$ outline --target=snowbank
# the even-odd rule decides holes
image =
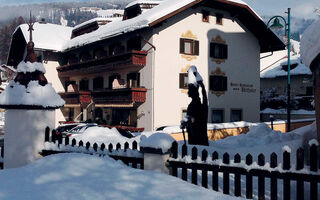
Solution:
[[[188,183],[177,178],[160,173],[149,171],[144,171],[130,168],[108,157],[103,158],[90,155],[78,154],[55,154],[41,159],[25,167],[0,171],[0,198],[3,200],[21,199],[44,200],[64,200],[93,199],[97,200],[114,199],[141,199],[152,200],[173,199],[219,199],[223,200],[236,199],[240,198],[229,196]]]
[[[320,52],[320,20],[317,20],[311,24],[305,31],[302,36],[301,41],[300,51],[302,60],[304,64],[310,67],[310,66],[312,62]]]
[[[163,153],[166,153],[171,147],[174,140],[175,142],[175,139],[173,137],[166,133],[165,133],[158,132],[153,134],[148,137],[146,135],[142,135],[141,138],[140,147],[148,147],[157,149],[161,149]]]
[[[44,86],[39,85],[38,81],[30,81],[26,89],[25,86],[11,80],[6,88],[0,95],[0,105],[33,105],[47,107],[59,107],[63,106],[65,102],[61,98],[55,91],[50,83]]]

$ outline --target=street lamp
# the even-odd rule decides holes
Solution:
[[[274,16],[268,21],[267,26],[268,28],[278,30],[282,29],[284,26],[281,24],[279,19],[281,19],[284,21],[285,25],[285,34],[287,37],[287,44],[288,56],[287,54],[288,59],[287,82],[287,132],[291,131],[290,130],[291,120],[290,111],[290,82],[291,84],[290,77],[290,40],[291,36],[290,27],[290,12],[291,8],[288,8],[288,12],[286,12],[288,15],[287,22],[284,17],[280,16]],[[269,24],[273,18],[274,19],[273,23],[270,27]]]

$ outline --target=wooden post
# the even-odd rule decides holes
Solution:
[[[318,159],[317,146],[319,145],[315,144],[311,144],[310,149],[310,170],[314,172],[317,172],[318,169],[317,164]],[[310,199],[317,199],[318,194],[317,187],[317,182],[315,181],[311,181],[310,184]]]
[[[203,169],[202,172],[202,187],[208,188],[208,171],[205,169]],[[207,161],[208,153],[205,149],[202,151],[202,159],[200,159],[204,162],[206,162]]]
[[[76,139],[74,139],[76,138],[72,139],[72,146],[73,148],[76,144]]]
[[[69,138],[70,137],[66,136],[64,142],[65,140],[65,145],[69,145]]]
[[[178,155],[178,143],[175,141],[172,143],[171,152],[172,155],[171,155],[173,159],[177,159]],[[177,167],[172,167],[171,171],[172,175],[176,177],[178,176],[178,172]]]
[[[124,147],[124,151],[126,152],[129,147],[129,143],[127,142],[125,142]]]
[[[252,199],[253,195],[253,188],[252,179],[252,175],[248,174],[246,177],[246,198],[248,199]],[[252,155],[250,154],[249,153],[246,157],[246,165],[250,166],[252,163]]]
[[[110,153],[111,153],[113,149],[113,145],[111,143],[108,145],[108,149]]]
[[[182,169],[182,179],[186,181],[188,180],[187,174],[187,170],[184,166]],[[182,158],[184,158],[187,154],[187,145],[185,144],[183,144],[182,149]]]
[[[116,145],[116,150],[120,150],[121,149],[121,145],[122,144],[118,143]]]
[[[303,148],[299,148],[298,150],[297,148],[296,157],[296,170],[300,170],[304,168],[304,150]],[[297,194],[297,200],[303,200],[304,198],[304,182],[301,180],[297,180],[296,190]]]
[[[219,187],[218,182],[218,173],[217,171],[213,171],[212,174],[212,188],[213,190],[218,191],[218,185]],[[219,159],[217,158],[219,157],[217,152],[215,152],[217,151],[213,152],[212,157],[212,161]]]
[[[94,151],[97,152],[98,147],[97,143],[94,143],[93,146]]]
[[[230,183],[230,179],[229,172],[223,172],[223,193],[225,194],[229,194]],[[230,164],[230,158],[228,153],[224,153],[223,158],[223,163],[226,164]]]
[[[192,169],[192,184],[198,185],[197,184],[197,169],[193,168]],[[198,148],[194,147],[192,149],[192,160],[196,161],[194,160],[196,160],[198,155],[197,150],[197,149]]]
[[[50,128],[47,126],[45,130],[45,142],[49,142],[50,136]]]
[[[86,149],[89,150],[90,146],[90,142],[87,142],[86,145]]]
[[[235,197],[236,196],[241,196],[241,177],[240,173],[235,173],[234,184]],[[237,153],[234,157],[234,163],[240,163],[241,161],[241,156],[238,154]]]
[[[265,198],[265,178],[262,173],[261,175],[258,176],[258,199],[260,200],[264,200]],[[260,166],[264,166],[265,164],[265,156],[263,154],[259,154],[258,157],[258,165]]]
[[[285,177],[283,180],[283,199],[286,200],[290,200],[291,191],[290,180],[288,177]],[[285,148],[285,151],[283,153],[283,170],[290,170],[290,152],[288,152]]]
[[[100,150],[103,151],[104,151],[105,147],[105,144],[103,142],[100,147]]]
[[[271,200],[277,200],[278,198],[277,194],[278,192],[277,193],[278,186],[278,182],[276,177],[272,176],[271,175],[270,189],[271,195],[270,195]],[[272,153],[270,156],[270,167],[272,168],[276,168],[278,166],[277,159],[277,155],[276,153]]]
[[[79,142],[79,147],[83,147],[83,141],[81,139]]]

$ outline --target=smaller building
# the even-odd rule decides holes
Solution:
[[[287,97],[288,66],[287,50],[271,53],[263,54],[261,62],[260,73],[261,101],[260,105],[261,109],[261,121],[269,121],[269,116],[272,115],[278,119],[286,119]],[[314,98],[313,93],[313,87],[312,74],[309,68],[302,63],[300,56],[300,45],[298,41],[291,40],[291,53],[290,66],[291,88],[290,92],[292,111],[291,115],[293,119],[314,118],[314,109],[312,105],[312,102]]]

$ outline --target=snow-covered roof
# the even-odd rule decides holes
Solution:
[[[63,46],[71,37],[72,27],[68,27],[60,25],[52,24],[48,23],[42,24],[44,23],[35,23],[33,27],[34,28],[33,35],[33,41],[35,44],[35,49],[43,49],[57,51],[61,51]],[[29,36],[28,25],[26,24],[22,24],[15,30],[21,29],[23,34],[26,41],[29,41]]]
[[[78,47],[98,41],[133,31],[154,25],[153,23],[156,23],[178,10],[186,8],[197,3],[201,2],[201,0],[167,0],[158,5],[151,9],[144,12],[140,15],[136,17],[126,20],[119,22],[112,22],[102,26],[97,30],[90,33],[79,36],[74,38],[70,40],[64,45],[63,50],[67,50]],[[238,6],[243,6],[250,10],[251,14],[255,15],[255,17],[262,21],[261,17],[252,10],[247,4],[240,0],[224,0],[223,3],[230,3],[234,4]]]
[[[287,65],[288,60],[287,58],[288,52],[287,50],[284,50],[280,51],[274,52],[272,56],[269,56],[265,58],[261,59],[260,70],[260,78],[273,78],[283,76],[287,76],[287,71],[283,70],[283,66]],[[295,68],[290,70],[290,75],[310,75],[312,74],[309,68],[302,63],[300,57],[300,45],[299,41],[291,40],[291,46],[290,63],[291,65],[296,64],[298,65]],[[264,53],[266,54],[262,54],[262,56],[270,54],[271,53]]]
[[[137,0],[132,2],[128,4],[127,4],[125,8],[128,8],[137,4],[159,4],[163,2],[164,1],[159,1],[145,0]]]
[[[301,41],[301,48],[300,46],[301,56],[302,60],[305,65],[310,67],[310,66],[315,58],[320,54],[320,19],[312,23],[305,31],[302,36]]]
[[[98,18],[94,18],[84,22],[75,26],[74,26],[73,30],[77,29],[81,27],[85,26],[94,22],[99,22],[108,21],[110,22],[115,21],[119,21],[123,18],[119,17],[96,17]]]
[[[264,70],[260,73],[260,78],[273,78],[277,77],[286,76],[288,75],[288,72],[283,69],[283,66],[287,65],[287,58],[281,60],[283,60],[279,65],[279,62],[271,67],[268,68]],[[290,70],[290,75],[310,75],[312,74],[309,68],[303,64],[301,62],[300,55],[294,55],[296,56],[292,56],[290,60],[290,65],[296,64],[298,65],[294,68]]]
[[[96,12],[99,17],[111,17],[115,14],[119,14],[122,15],[124,14],[124,10],[118,9],[108,9],[106,10],[97,10]]]

